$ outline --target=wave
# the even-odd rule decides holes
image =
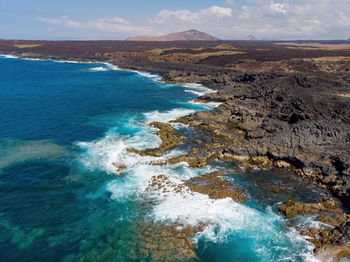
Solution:
[[[193,100],[189,102],[189,103],[197,105],[200,105],[208,110],[215,108],[221,105],[223,103],[219,102],[209,102],[205,103],[194,101],[196,100]]]
[[[80,157],[81,163],[90,170],[99,170],[106,171],[109,173],[116,173],[117,166],[125,166],[129,168],[132,168],[138,165],[148,164],[155,161],[163,160],[166,158],[144,157],[130,153],[125,150],[128,148],[133,148],[141,150],[148,148],[155,148],[160,146],[161,142],[160,138],[154,134],[154,128],[152,128],[147,125],[139,123],[137,119],[128,119],[126,122],[118,124],[120,129],[136,130],[136,133],[128,136],[120,136],[118,133],[118,127],[112,128],[107,132],[103,138],[89,142],[78,142],[77,145],[81,148],[83,152]],[[155,111],[144,113],[142,118],[143,118],[145,122],[154,122],[152,121],[166,122],[177,119],[179,117],[195,112],[195,110],[180,108],[163,112]],[[174,150],[168,153],[168,157],[183,153],[184,152]]]
[[[122,70],[117,66],[110,63],[106,62],[102,64],[106,65],[110,70],[114,70],[117,71]]]
[[[94,62],[85,62],[81,61],[65,60],[61,60],[47,59],[58,63],[66,63],[81,64],[79,63],[85,64],[92,63]]]
[[[194,113],[196,112],[196,110],[183,108],[176,108],[171,110],[163,112],[159,112],[158,110],[152,111],[153,112],[144,113],[145,118],[147,122],[152,122],[156,121],[161,122],[169,122],[169,121],[178,119],[179,117]]]
[[[158,81],[162,79],[162,77],[160,75],[156,74],[143,71],[134,71],[138,74],[144,77],[150,78],[151,80]]]
[[[200,96],[204,95],[208,93],[214,92],[214,90],[204,86],[202,84],[192,83],[189,83],[181,85],[186,88],[185,92],[189,92],[197,95]]]
[[[110,70],[116,71],[120,70],[119,67],[116,66],[112,64],[105,62],[107,63],[95,63],[98,64],[102,64],[105,66],[94,67],[89,69],[88,71],[93,72],[109,71]]]
[[[0,54],[0,57],[12,59],[19,58],[15,56],[14,55]]]
[[[95,68],[91,68],[87,71],[93,72],[108,71],[108,69],[104,67],[93,67]]]
[[[124,166],[127,168],[132,168],[138,165],[147,164],[153,161],[157,161],[159,158],[151,157],[142,157],[136,154],[130,153],[125,150],[128,148],[145,149],[148,145],[147,141],[155,147],[159,146],[161,142],[159,138],[159,141],[153,133],[149,133],[147,138],[147,134],[134,136],[135,137],[120,137],[116,134],[108,134],[102,139],[90,142],[80,142],[76,144],[84,151],[80,156],[81,163],[90,170],[98,170],[105,171],[112,174],[118,173],[118,166]]]

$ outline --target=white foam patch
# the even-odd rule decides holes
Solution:
[[[1,54],[0,53],[0,57],[2,57],[10,59],[14,59],[19,58],[13,55]]]
[[[84,62],[80,61],[66,60],[51,60],[58,63],[72,63],[77,64],[82,63],[86,64],[84,63],[92,63],[90,62]]]
[[[322,228],[333,227],[329,225],[316,220],[317,216],[318,215],[313,215],[309,216],[297,216],[294,220],[294,224],[295,222],[297,227],[314,228],[320,229]]]
[[[24,60],[37,61],[44,61],[44,59],[36,58],[20,58]]]
[[[307,239],[305,236],[301,236],[298,231],[294,228],[291,228],[287,235],[291,240],[294,243],[303,243],[306,247],[301,253],[300,255],[303,259],[303,261],[310,262],[321,262],[323,261],[316,257],[315,257],[313,252],[314,248],[314,245],[306,240]],[[280,261],[296,261],[295,259],[291,259],[286,258],[283,260]]]
[[[155,121],[162,122],[167,122],[169,121],[178,119],[179,117],[194,113],[196,112],[196,111],[192,109],[181,108],[177,108],[175,109],[163,112],[159,112],[158,110],[146,113],[144,113],[144,115],[146,119],[147,122],[151,122]]]
[[[160,146],[162,140],[155,134],[155,128],[152,128],[145,124],[136,123],[136,120],[132,119],[125,124],[131,127],[141,126],[141,130],[132,136],[118,136],[118,128],[110,129],[103,138],[89,142],[78,142],[77,144],[83,151],[80,156],[80,162],[87,168],[91,170],[97,170],[106,171],[110,173],[116,173],[117,167],[120,166],[125,166],[129,169],[142,165],[150,164],[152,162],[161,161],[174,156],[180,155],[186,153],[178,149],[175,149],[168,152],[162,157],[160,158],[148,156],[146,157],[142,157],[137,154],[127,152],[127,148],[134,148],[140,150],[148,148],[155,148]],[[184,109],[174,109],[172,110],[163,112],[155,111],[144,113],[145,121],[150,122],[156,121],[165,122],[176,119],[181,116],[195,112],[194,110]]]
[[[204,95],[208,93],[214,92],[215,91],[211,89],[202,85],[203,84],[192,83],[188,83],[183,85],[182,86],[188,89],[185,89],[185,92],[189,92],[197,95],[200,96]]]
[[[93,67],[95,68],[90,68],[89,71],[92,72],[109,71],[108,70],[108,68],[102,67]]]
[[[117,173],[117,167],[122,165],[128,168],[132,168],[138,165],[147,164],[153,161],[157,161],[159,158],[151,157],[142,157],[136,154],[127,152],[127,148],[144,149],[150,147],[152,148],[157,147],[162,143],[158,136],[154,135],[150,128],[145,127],[143,131],[132,137],[126,136],[120,136],[112,130],[106,134],[106,136],[98,140],[90,142],[78,142],[77,144],[83,151],[80,157],[80,160],[84,166],[91,170],[97,170],[106,171],[110,173]]]
[[[189,103],[197,105],[200,105],[204,107],[208,110],[215,108],[221,105],[223,103],[219,102],[212,102],[204,103],[193,100],[191,101],[189,101]]]
[[[107,62],[104,62],[106,63],[102,63],[105,64],[110,70],[114,70],[117,71],[122,70],[117,66]]]
[[[160,188],[162,192],[166,188],[165,192],[158,195],[160,203],[153,208],[152,217],[157,221],[168,223],[179,223],[194,227],[199,224],[206,223],[207,225],[203,232],[198,232],[193,240],[196,243],[199,239],[204,238],[213,242],[225,242],[231,234],[242,235],[243,238],[247,238],[254,239],[256,246],[255,252],[260,253],[265,257],[271,256],[271,249],[276,250],[285,250],[290,257],[285,257],[278,261],[296,261],[300,256],[305,261],[313,262],[320,261],[312,255],[314,246],[305,239],[294,229],[282,234],[279,226],[282,222],[282,218],[270,210],[267,213],[258,211],[243,204],[238,203],[229,198],[216,200],[211,199],[206,195],[192,192],[185,188],[180,193],[165,187]],[[301,254],[295,254],[288,252],[290,247],[282,245],[280,246],[276,243],[283,243],[288,239],[302,249]],[[175,179],[172,176],[171,183],[181,184],[181,180]],[[266,242],[276,244],[271,246],[264,246]]]
[[[150,78],[151,79],[155,81],[158,81],[162,79],[162,77],[160,75],[152,73],[141,71],[134,71],[138,74],[144,77]]]
[[[204,235],[213,241],[224,241],[228,233],[231,233],[235,231],[250,230],[253,228],[266,231],[271,231],[271,223],[266,223],[266,217],[265,217],[257,211],[238,203],[229,198],[216,200],[210,199],[207,195],[191,192],[187,192],[177,193],[173,193],[164,198],[161,203],[154,207],[153,214],[155,220],[166,222],[177,222],[194,227],[200,223],[208,223],[210,226],[202,233],[199,235]]]
[[[205,167],[197,169],[189,168],[187,164],[181,163],[175,165],[167,166],[157,166],[149,165],[149,163],[140,163],[138,165],[128,171],[123,179],[115,180],[107,184],[107,190],[112,193],[112,199],[120,201],[125,201],[125,199],[144,199],[145,190],[153,176],[157,176],[161,174],[166,174],[170,177],[172,181],[176,181],[176,183],[181,183],[181,181],[197,176],[201,174],[216,170],[210,167]],[[164,156],[163,160],[168,157],[169,156]],[[163,199],[162,197],[159,199]]]

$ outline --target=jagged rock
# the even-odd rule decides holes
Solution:
[[[246,200],[246,197],[243,190],[239,188],[234,186],[222,178],[222,173],[218,172],[214,172],[198,177],[192,178],[186,181],[185,185],[189,187],[191,191],[197,192],[199,193],[208,195],[212,199],[220,199],[229,197],[235,201],[239,201],[242,202]]]
[[[172,148],[176,146],[182,141],[186,140],[185,136],[181,136],[173,134],[175,130],[170,124],[166,123],[157,122],[153,122],[149,125],[160,129],[155,133],[161,138],[162,142],[162,143],[159,147],[160,151],[163,152]]]
[[[132,148],[127,148],[126,150],[127,152],[137,154],[143,157],[148,156],[159,157],[163,156],[163,155],[158,148],[152,149],[139,150]]]
[[[148,125],[155,127],[159,129],[156,133],[160,138],[162,140],[162,144],[157,148],[151,148],[143,150],[139,150],[132,148],[126,148],[127,152],[137,154],[144,157],[147,156],[159,157],[163,156],[163,152],[173,148],[186,139],[184,136],[177,135],[173,134],[175,130],[170,124],[166,123],[157,122],[153,122]]]
[[[294,217],[294,214],[307,215],[321,213],[328,213],[339,214],[337,215],[318,215],[317,220],[331,226],[333,227],[326,227],[305,229],[305,228],[299,230],[302,235],[308,236],[307,240],[315,245],[314,252],[322,261],[338,261],[342,258],[350,256],[350,215],[343,214],[343,212],[339,207],[339,203],[333,200],[323,199],[320,203],[310,204],[301,203],[294,201],[289,201],[280,207],[280,211],[284,213],[289,219]]]
[[[338,214],[342,214],[343,212],[341,208],[340,207],[340,203],[334,200],[328,199],[323,199],[318,203],[303,203],[292,200],[287,201],[286,203],[280,206],[280,211],[285,214],[286,218],[293,218],[295,214],[301,215],[305,215],[316,214],[321,212],[325,212]]]

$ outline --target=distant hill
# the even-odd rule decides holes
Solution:
[[[255,41],[259,40],[255,37],[251,35],[250,35],[246,37],[241,39],[237,38],[233,38],[230,40],[236,40],[251,41]]]
[[[216,41],[220,39],[206,33],[202,32],[192,29],[192,30],[181,32],[172,33],[167,35],[159,36],[139,36],[127,38],[127,40],[132,41]]]

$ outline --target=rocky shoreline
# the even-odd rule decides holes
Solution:
[[[322,229],[297,229],[304,235],[309,237],[309,241],[315,244],[315,252],[325,260],[330,252],[337,260],[350,255],[350,221],[346,211],[350,206],[350,60],[344,57],[328,59],[293,59],[274,61],[243,61],[228,67],[204,64],[187,64],[159,61],[144,61],[128,57],[112,57],[107,62],[128,70],[139,70],[160,73],[166,83],[196,83],[205,85],[217,91],[198,98],[199,103],[218,102],[222,104],[211,111],[200,112],[180,118],[176,121],[196,128],[206,138],[200,141],[185,141],[193,147],[187,154],[169,159],[164,162],[154,162],[155,166],[186,162],[192,167],[201,167],[215,159],[242,163],[247,170],[256,167],[268,169],[273,167],[287,169],[303,179],[319,186],[340,200],[342,204],[324,200],[318,204],[287,202],[280,209],[288,219],[293,219],[294,214],[303,215],[318,214],[318,220],[333,227]],[[158,157],[165,151],[175,146],[186,139],[174,134],[171,125],[163,123],[151,123],[160,130],[156,133],[162,138],[162,145],[156,149],[148,149],[136,152],[133,148],[128,150],[133,153]],[[197,192],[205,192],[214,197],[223,196],[228,197],[233,196],[242,201],[243,196],[225,192],[227,184],[198,188],[194,180],[187,182],[186,186]],[[46,58],[62,60],[76,60],[86,62],[106,62],[106,57],[93,58],[52,56],[30,53],[11,53],[19,56],[42,59]],[[206,180],[215,179],[210,174],[200,178]],[[195,256],[188,250],[190,258]],[[142,234],[148,239],[148,234]]]
[[[326,73],[321,72],[309,74],[295,73],[251,73],[226,70],[214,70],[208,71],[202,69],[198,72],[172,71],[164,75],[163,80],[168,83],[179,83],[196,82],[216,89],[219,91],[199,97],[198,102],[221,102],[220,106],[210,111],[200,112],[180,118],[176,121],[196,128],[208,136],[207,142],[199,142],[186,155],[167,160],[165,164],[172,164],[184,161],[193,167],[203,166],[214,159],[244,163],[244,168],[284,168],[328,191],[342,202],[345,213],[340,207],[340,203],[335,204],[330,200],[324,200],[319,203],[296,203],[289,201],[279,209],[290,219],[294,217],[293,212],[299,215],[307,216],[313,214],[318,214],[317,220],[334,227],[322,229],[305,229],[297,228],[301,234],[307,236],[309,241],[315,245],[315,252],[321,260],[334,259],[339,260],[350,255],[349,234],[350,223],[346,211],[350,204],[350,102],[344,94],[350,91],[350,87],[347,73],[338,72]],[[291,211],[296,205],[298,210]]]

